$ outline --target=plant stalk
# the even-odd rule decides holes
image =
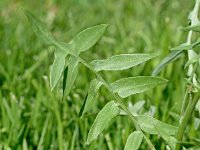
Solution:
[[[177,143],[175,149],[176,150],[181,150],[181,145],[180,141],[181,142],[185,131],[188,123],[191,118],[192,114],[199,99],[200,95],[200,91],[199,90],[191,101],[190,99],[190,101],[187,108],[186,109],[185,113],[179,127],[176,135]]]
[[[181,142],[188,123],[191,117],[197,103],[199,99],[200,96],[200,92],[197,88],[197,94],[194,90],[195,96],[194,95],[193,99],[189,99],[189,103],[185,111],[185,107],[188,94],[192,91],[186,91],[185,97],[183,103],[183,105],[181,111],[180,123],[176,136],[177,143],[176,144],[175,150],[180,150],[182,149]],[[196,0],[195,3],[195,5],[193,9],[190,13],[188,19],[190,19],[191,23],[191,26],[194,26],[199,24],[198,15],[199,8],[200,4],[200,0]],[[195,69],[193,65],[191,64],[189,67],[187,75],[188,75],[189,79],[190,82],[195,86],[197,86],[196,76],[195,73]],[[196,56],[196,54],[193,49],[189,50],[188,51],[188,60],[189,60]],[[193,31],[189,31],[186,42],[187,44],[191,44]]]

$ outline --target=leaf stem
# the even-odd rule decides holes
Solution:
[[[111,85],[104,80],[100,74],[93,69],[91,65],[84,60],[82,58],[78,57],[81,63],[93,72],[96,76],[104,85],[107,89],[112,95],[115,99],[115,101],[120,105],[118,106],[122,108],[132,121],[136,129],[137,130],[141,131],[143,134],[144,138],[151,149],[151,150],[155,150],[154,146],[153,145],[149,139],[143,132],[139,126],[136,119],[131,113],[128,109],[124,104],[121,98],[113,92]]]
[[[195,107],[197,102],[198,102],[200,96],[200,92],[199,90],[191,101],[190,99],[190,101],[187,108],[186,107],[186,111],[181,122],[176,135],[177,142],[175,150],[180,150],[181,148],[181,144],[178,142],[182,141],[183,136],[187,126],[187,124],[190,119]]]

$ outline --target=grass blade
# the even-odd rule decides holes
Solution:
[[[152,75],[155,76],[159,74],[161,70],[165,67],[171,62],[175,60],[177,57],[178,59],[178,55],[179,57],[181,53],[182,54],[183,51],[181,50],[179,51],[174,51],[172,52],[161,61],[158,66],[155,66],[157,67],[153,70]]]

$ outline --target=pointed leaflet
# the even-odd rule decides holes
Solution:
[[[168,81],[165,79],[157,77],[145,76],[137,76],[139,77],[134,77],[124,78],[116,81],[111,84],[112,88],[113,86],[113,91],[117,93],[123,98],[125,98],[131,95],[144,92],[162,84],[164,84]]]
[[[183,51],[181,50],[179,51],[174,51],[172,52],[161,61],[158,66],[155,66],[157,67],[153,70],[152,75],[154,76],[160,73],[161,70],[168,64],[173,61],[177,58],[178,58],[179,55],[182,54]]]
[[[74,45],[70,42],[68,43],[62,42],[58,42],[49,31],[40,20],[39,20],[29,11],[25,9],[24,11],[26,15],[32,26],[35,33],[38,37],[39,38],[47,44],[52,45],[54,45],[58,50],[75,55],[78,53],[74,51],[71,50],[74,50],[72,46]]]
[[[102,85],[102,81],[101,83],[98,79],[93,79],[90,83],[90,85],[88,91],[87,96],[84,107],[83,112],[83,114],[89,110],[92,106],[97,94],[97,92],[101,86]]]
[[[61,51],[55,50],[54,55],[55,53],[55,58],[50,70],[50,85],[52,91],[55,87],[60,78],[65,66],[65,58],[67,54],[65,52]]]
[[[55,40],[53,36],[49,31],[42,23],[42,22],[37,19],[31,12],[25,9],[24,10],[24,11],[28,19],[31,23],[36,35],[47,44],[53,44],[54,39]]]
[[[124,150],[138,150],[142,142],[143,138],[143,133],[140,131],[134,131],[134,132],[130,134],[126,142],[126,144]]]
[[[87,50],[93,46],[102,36],[104,34],[105,30],[106,29],[108,25],[104,24],[102,24],[100,25],[94,26],[86,29],[79,33],[71,42],[74,46],[74,50],[78,52],[79,53]]]
[[[200,38],[198,38],[197,41],[191,44],[184,43],[176,47],[171,49],[172,51],[183,50],[190,50],[194,48],[195,47],[200,44]]]
[[[151,54],[124,54],[113,56],[110,58],[103,60],[95,60],[91,62],[91,64],[96,71],[107,70],[122,70],[127,69],[142,63],[151,59],[154,57],[155,57],[159,54],[153,53]]]
[[[167,124],[156,119],[148,115],[138,115],[136,118],[139,125],[142,130],[150,134],[155,134],[160,135],[158,134],[164,133],[168,135],[175,135],[176,133],[178,128],[174,126]]]
[[[109,101],[111,102],[108,102],[98,114],[88,134],[87,144],[90,144],[93,140],[97,138],[97,137],[109,124],[111,120],[119,114],[120,110],[117,105],[114,101]]]
[[[71,89],[74,84],[75,81],[78,74],[78,64],[79,62],[77,58],[71,55],[69,59],[68,65],[68,69],[66,83],[62,83],[67,85],[65,87],[67,88],[63,89],[66,91],[64,91],[64,95],[68,95]]]

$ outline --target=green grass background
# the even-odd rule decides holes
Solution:
[[[187,18],[189,11],[193,8],[194,0],[190,1],[186,0],[177,1],[173,0],[35,0],[31,1],[23,0],[1,0],[0,3],[0,149],[35,150],[51,149],[82,150],[107,150],[120,150],[124,147],[127,137],[134,129],[130,120],[126,117],[117,117],[107,129],[90,146],[86,145],[87,134],[98,112],[112,97],[104,88],[101,89],[99,96],[92,107],[90,112],[83,117],[78,118],[78,114],[84,100],[90,82],[95,76],[81,64],[79,74],[75,84],[69,96],[61,102],[62,90],[61,82],[52,93],[49,86],[49,68],[53,61],[53,47],[48,47],[41,42],[35,35],[30,25],[21,8],[27,8],[41,20],[42,20],[56,37],[61,41],[69,41],[78,33],[85,28],[102,23],[110,24],[101,41],[88,51],[81,56],[89,62],[95,59],[101,59],[110,57],[115,54],[128,53],[160,52],[160,56],[146,63],[126,71],[114,72],[102,72],[102,76],[110,83],[123,77],[143,75],[150,75],[155,67],[170,51],[169,49],[185,41],[187,34],[180,31],[180,27],[187,26],[188,22]],[[133,104],[141,100],[145,100],[145,105],[141,112],[150,112],[155,111],[154,117],[165,122],[178,126],[178,118],[186,86],[185,80],[184,80],[186,72],[183,68],[185,63],[185,56],[183,55],[173,63],[170,64],[158,75],[170,80],[168,84],[154,89],[144,94],[139,94],[128,98],[124,100],[127,104]],[[165,149],[161,137],[148,135],[157,149]],[[191,137],[198,138],[200,135],[194,128],[194,123],[190,122],[187,135]],[[141,149],[146,149],[146,144],[144,141]]]

